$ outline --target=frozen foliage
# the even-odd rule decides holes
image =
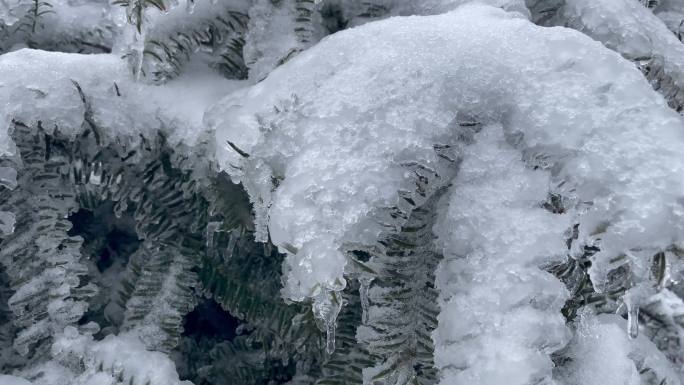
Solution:
[[[597,316],[589,312],[583,312],[580,316],[579,323],[573,339],[568,346],[568,354],[571,362],[560,369],[558,375],[563,384],[572,385],[613,385],[653,383],[681,384],[681,375],[667,365],[667,360],[647,338],[641,337],[631,341],[624,332],[624,320],[614,315],[603,315]]]
[[[61,133],[73,137],[90,118],[97,126],[106,126],[107,130],[102,133],[108,139],[118,136],[127,136],[151,133],[164,127],[173,141],[194,145],[202,132],[201,125],[202,113],[206,105],[215,100],[216,96],[238,87],[239,83],[204,74],[192,75],[179,79],[162,90],[155,87],[133,82],[129,75],[125,62],[113,55],[74,55],[25,49],[0,56],[0,72],[4,74],[0,82],[0,104],[4,106],[0,114],[0,156],[14,154],[14,147],[8,131],[13,120],[32,126],[40,122],[48,130],[58,127]],[[184,100],[173,108],[167,108],[168,102]],[[84,91],[84,101],[79,93],[77,85]],[[168,128],[178,128],[175,132]],[[28,66],[32,71],[25,71]],[[0,181],[5,179],[0,174]]]
[[[682,23],[684,20],[684,3],[679,0],[662,0],[655,2],[651,0],[650,4],[646,4],[655,13],[680,40],[682,40],[682,31],[683,33]]]
[[[404,0],[376,0],[372,1],[364,0],[328,0],[323,3],[327,6],[341,10],[342,16],[347,22],[348,27],[356,26],[370,21],[393,16],[424,15],[433,15],[447,12],[455,9],[459,6],[470,2],[473,0],[424,0],[420,1]],[[478,0],[479,3],[485,4],[501,8],[509,11],[518,12],[525,16],[530,15],[523,0]]]
[[[137,26],[131,26],[124,30],[114,49],[125,54],[136,67],[134,71],[150,80],[159,82],[168,80],[179,76],[188,62],[192,61],[196,64],[200,62],[216,67],[235,78],[245,77],[246,68],[242,62],[242,48],[250,3],[246,0],[237,0],[226,2],[204,1],[194,1],[188,0],[164,5],[162,10],[151,7],[144,12],[144,19],[138,32]],[[223,57],[225,63],[219,64],[217,56]],[[122,10],[120,17],[125,17]]]
[[[36,47],[47,50],[70,52],[109,52],[116,37],[115,25],[109,3],[101,0],[91,1],[72,1],[60,0],[48,2],[44,1],[22,0],[3,0],[0,4],[0,53],[27,46]]]
[[[173,226],[183,225],[185,234],[191,235],[193,210],[200,204],[184,169],[174,171],[169,162],[180,168],[187,154],[181,150],[200,141],[202,112],[209,101],[236,84],[207,74],[175,79],[163,90],[133,82],[123,61],[112,55],[78,55],[28,50],[21,50],[0,56],[0,67],[7,78],[2,80],[3,128],[2,180],[4,189],[0,201],[3,236],[0,262],[12,279],[6,283],[13,291],[8,303],[17,332],[11,340],[14,350],[27,361],[39,364],[26,366],[26,378],[45,378],[48,384],[95,383],[119,383],[122,370],[135,372],[126,377],[127,382],[145,384],[148,376],[159,384],[172,384],[171,377],[177,376],[169,358],[159,351],[150,359],[166,361],[157,374],[142,364],[135,370],[130,367],[139,360],[146,348],[164,351],[176,345],[184,316],[194,304],[191,291],[196,284],[192,260],[185,249],[188,239],[173,233]],[[73,223],[67,218],[81,208],[93,210],[104,204],[100,200],[116,202],[105,215],[118,216],[135,208],[135,234],[146,241],[131,258],[126,277],[129,286],[121,288],[118,296],[100,295],[97,285],[106,284],[107,279],[89,259],[92,245],[79,235],[72,235]],[[96,372],[82,374],[73,370],[84,367],[83,356],[97,356],[98,343],[82,341],[79,361],[63,362],[58,344],[65,339],[82,339],[99,332],[101,326],[107,326],[107,335],[120,329],[132,333],[139,346],[126,361],[112,361],[106,357],[92,366]],[[104,321],[80,323],[91,311],[105,308]],[[174,109],[162,111],[162,107],[178,99],[180,95],[193,99]],[[180,159],[170,160],[160,155],[168,145],[174,146]],[[160,220],[159,212],[173,208],[177,210],[171,218]],[[119,301],[126,311],[110,306],[114,300]],[[121,353],[121,349],[113,346],[108,354]],[[33,73],[24,71],[26,64],[37,71]],[[195,162],[193,166],[200,173],[201,163]]]
[[[684,141],[681,35],[682,3],[678,0],[425,0],[215,0],[117,0],[113,6],[98,0],[0,0],[0,372],[0,384],[67,385],[174,385],[241,384],[340,385],[529,384],[600,385],[681,385],[684,354]]]
[[[467,112],[484,120],[504,122],[504,129],[522,148],[547,156],[555,178],[572,187],[576,202],[593,202],[593,206],[581,217],[580,238],[588,244],[601,227],[603,248],[596,258],[595,278],[600,287],[607,261],[632,248],[664,248],[680,240],[681,226],[682,157],[678,155],[681,138],[681,119],[664,105],[634,68],[586,37],[563,30],[538,28],[523,19],[483,6],[466,6],[456,12],[433,17],[392,19],[336,34],[275,71],[264,82],[225,100],[209,115],[208,122],[217,128],[221,163],[236,179],[244,182],[256,205],[258,226],[268,228],[272,241],[291,253],[286,294],[296,300],[313,295],[317,287],[338,291],[345,263],[341,250],[345,243],[363,243],[375,238],[382,229],[373,216],[376,209],[395,205],[402,190],[411,191],[411,175],[402,170],[401,162],[419,161],[430,167],[437,162],[434,144],[456,142],[453,122],[457,111]],[[653,183],[653,174],[658,172],[660,183]]]
[[[250,69],[250,77],[256,80],[261,80],[274,68],[288,60],[300,51],[310,46],[322,37],[323,33],[319,14],[314,11],[316,6],[312,0],[286,0],[274,2],[269,0],[256,0],[254,5],[249,10],[250,22],[244,52],[245,60]]]
[[[174,364],[166,354],[147,350],[136,334],[121,334],[117,336],[111,335],[100,341],[93,341],[92,336],[82,335],[74,328],[67,328],[64,334],[52,345],[52,354],[56,359],[37,369],[47,374],[33,381],[33,385],[107,385],[120,384],[143,385],[192,385],[186,381],[179,381]],[[32,377],[30,372],[24,375]]]

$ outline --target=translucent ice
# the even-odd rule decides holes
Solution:
[[[555,181],[562,181],[574,190],[576,201],[592,203],[580,219],[578,246],[594,240],[601,230],[601,251],[595,257],[593,279],[600,290],[609,260],[626,250],[638,248],[660,249],[681,240],[684,233],[682,198],[684,194],[684,126],[681,119],[650,86],[634,65],[590,38],[568,29],[537,27],[517,13],[478,4],[468,4],[438,16],[395,17],[334,34],[273,71],[263,82],[223,99],[204,117],[207,124],[216,129],[219,163],[237,181],[243,181],[254,203],[260,239],[269,238],[284,251],[288,250],[285,296],[298,300],[311,296],[317,287],[340,291],[346,261],[342,246],[348,243],[371,244],[384,229],[376,219],[382,209],[421,197],[412,190],[414,176],[402,165],[412,161],[438,169],[435,145],[458,143],[454,120],[459,111],[475,116],[483,123],[500,123],[505,136],[519,151],[539,153],[547,159]],[[546,227],[531,219],[530,226]],[[569,224],[563,215],[556,220]]]

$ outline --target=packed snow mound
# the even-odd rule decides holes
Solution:
[[[637,385],[645,383],[665,383],[678,385],[682,383],[679,373],[670,366],[668,359],[646,336],[640,336],[632,341],[624,331],[626,321],[617,315],[608,314],[596,315],[587,309],[580,313],[575,334],[567,349],[573,359],[566,365],[560,366],[557,376],[562,384],[573,385]],[[651,369],[647,371],[639,372],[643,367]],[[653,374],[655,378],[648,378]]]
[[[0,120],[0,156],[13,154],[15,150],[9,131],[14,120],[30,126],[40,123],[45,130],[58,129],[62,134],[75,135],[81,132],[83,126],[92,123],[102,130],[103,139],[153,133],[158,130],[165,132],[173,142],[194,145],[205,130],[201,127],[204,108],[226,92],[239,87],[241,83],[224,79],[218,75],[204,73],[180,78],[168,83],[162,88],[134,82],[126,63],[116,55],[110,54],[87,55],[23,49],[0,56]]]
[[[681,14],[675,14],[667,10],[684,9],[684,4],[675,5],[665,2],[658,7],[655,14],[643,6],[638,1],[626,0],[566,0],[560,11],[549,24],[566,26],[576,29],[597,40],[629,59],[641,64],[651,66],[650,72],[662,71],[664,74],[652,74],[658,83],[653,86],[660,89],[678,105],[684,104],[684,69],[684,46],[670,29],[677,31],[682,21]],[[542,10],[549,5],[540,4]],[[677,19],[675,28],[672,18]],[[662,79],[665,75],[670,79]]]
[[[154,351],[148,351],[138,335],[134,333],[123,333],[116,336],[111,334],[99,341],[94,340],[92,336],[80,334],[74,327],[67,327],[51,347],[51,354],[56,358],[20,374],[30,378],[37,377],[32,385],[109,385],[120,384],[143,385],[193,385],[188,381],[180,381],[175,365],[168,355]],[[17,377],[10,377],[17,385],[32,384]],[[5,385],[2,376],[0,376],[0,384]],[[44,373],[36,377],[35,373]]]
[[[288,254],[285,296],[298,300],[315,295],[320,290],[339,290],[344,284],[345,244],[370,244],[386,227],[376,216],[408,198],[419,204],[412,173],[404,165],[412,162],[439,169],[435,147],[458,143],[457,114],[473,116],[482,123],[500,122],[508,140],[552,172],[553,179],[564,182],[564,194],[573,202],[589,202],[579,226],[579,245],[594,242],[599,233],[603,241],[592,272],[600,290],[608,260],[631,249],[663,248],[682,241],[684,182],[684,124],[630,62],[580,33],[562,28],[540,28],[517,14],[482,5],[465,5],[450,13],[435,16],[391,18],[334,34],[271,73],[263,82],[225,98],[206,115],[206,124],[215,128],[220,165],[236,180],[244,183],[254,203],[261,239],[269,238]]]
[[[539,206],[547,197],[552,175],[546,170],[528,168],[521,160],[521,153],[507,143],[500,125],[491,125],[474,135],[475,143],[463,149],[463,162],[449,195],[444,200],[445,206],[439,210],[440,219],[434,228],[444,259],[436,273],[442,311],[433,338],[435,342],[435,362],[442,376],[441,384],[519,385],[552,383],[553,364],[549,354],[566,345],[569,335],[561,309],[570,296],[563,283],[550,273],[538,268],[562,260],[567,252],[565,231],[571,226],[573,218],[567,214],[555,214]]]

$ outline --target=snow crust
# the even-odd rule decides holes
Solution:
[[[673,32],[680,28],[672,23],[681,23],[682,19],[680,12],[684,9],[684,5],[673,2],[663,2],[656,10],[656,15],[637,1],[625,0],[567,0],[555,20],[551,24],[568,26],[574,28],[599,41],[629,59],[637,62],[655,59],[653,64],[662,66],[665,74],[672,78],[675,87],[681,90],[684,86],[684,46]],[[684,103],[684,94],[671,95],[679,104]],[[664,84],[659,87],[666,89],[668,85]]]
[[[326,0],[324,4],[335,6],[342,10],[345,17],[349,23],[349,27],[357,26],[376,19],[397,16],[420,15],[435,15],[451,11],[464,4],[474,2],[501,8],[508,11],[517,12],[529,18],[529,12],[525,4],[525,0],[423,0],[419,1],[407,0],[377,0],[370,2],[363,0]],[[367,16],[370,4],[378,15]]]
[[[117,335],[109,335],[100,341],[94,341],[91,335],[81,334],[74,327],[67,327],[53,344],[51,353],[55,359],[44,363],[24,374],[30,378],[32,371],[46,373],[31,383],[16,377],[16,385],[112,385],[124,383],[134,385],[193,385],[188,381],[180,381],[173,361],[164,353],[147,350],[137,334],[133,333],[124,333]],[[0,375],[0,384],[5,385],[2,378]]]
[[[641,336],[636,339],[630,339],[624,331],[625,327],[625,320],[616,315],[595,315],[590,311],[583,311],[580,315],[576,328],[575,334],[569,345],[567,354],[572,357],[572,361],[558,370],[558,378],[565,385],[637,385],[649,382],[649,372],[652,372],[658,380],[668,384],[681,384],[681,377],[667,364],[668,360],[647,337]],[[639,373],[640,366],[650,368],[648,372]]]
[[[206,117],[207,124],[216,129],[219,161],[235,180],[243,181],[254,203],[262,239],[268,234],[281,251],[288,252],[285,296],[297,300],[315,295],[318,289],[339,290],[343,284],[345,243],[369,244],[383,229],[375,217],[382,208],[397,205],[400,191],[411,191],[411,176],[400,163],[413,160],[429,167],[436,164],[434,145],[458,142],[453,127],[456,114],[464,111],[487,123],[501,123],[508,140],[520,150],[542,159],[557,183],[563,182],[562,193],[575,203],[590,202],[574,214],[581,215],[578,245],[593,243],[600,232],[601,252],[596,255],[593,278],[600,291],[610,259],[632,249],[657,249],[681,242],[684,159],[681,150],[684,140],[682,121],[651,88],[632,64],[588,37],[566,29],[537,27],[518,15],[483,5],[464,5],[453,12],[436,16],[393,18],[334,34],[274,71],[262,83],[224,99]]]
[[[12,155],[15,150],[9,131],[12,121],[16,120],[31,126],[40,123],[45,130],[59,129],[62,134],[73,135],[80,132],[88,111],[97,126],[106,129],[102,133],[107,140],[118,136],[135,136],[161,130],[168,134],[173,144],[181,142],[193,146],[205,131],[202,125],[202,111],[222,94],[241,87],[242,83],[204,72],[183,76],[170,82],[163,88],[134,82],[124,61],[112,54],[83,55],[23,49],[0,56],[0,107],[0,156]],[[80,95],[76,83],[80,87],[86,99],[85,104]]]
[[[552,177],[548,171],[528,169],[521,160],[521,153],[507,143],[501,125],[486,126],[475,138],[475,143],[464,148],[464,159],[444,208],[439,211],[440,219],[434,228],[445,258],[438,270],[437,286],[440,293],[441,311],[438,328],[434,331],[435,349],[435,362],[442,375],[441,385],[475,383],[483,385],[550,383],[553,366],[549,354],[565,345],[569,335],[561,309],[569,296],[564,284],[540,267],[562,259],[567,251],[564,233],[572,223],[569,214],[554,214],[541,207],[539,203],[545,200]]]

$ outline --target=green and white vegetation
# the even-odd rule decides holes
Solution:
[[[0,0],[0,385],[532,385],[680,385],[684,383],[684,47],[684,0],[113,0]]]

